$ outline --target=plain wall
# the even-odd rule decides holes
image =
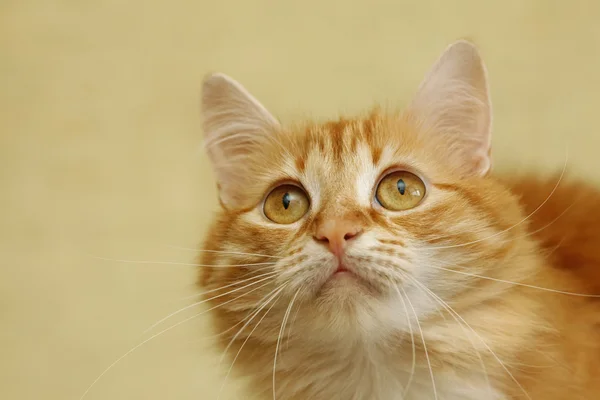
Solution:
[[[160,318],[193,301],[195,268],[181,264],[194,263],[194,252],[183,248],[196,248],[217,205],[212,174],[203,153],[198,104],[201,78],[210,71],[224,71],[239,80],[285,122],[304,117],[325,118],[362,111],[377,103],[393,106],[405,104],[434,60],[450,41],[466,37],[477,42],[488,64],[495,110],[494,164],[501,169],[537,168],[544,172],[562,168],[568,148],[568,167],[575,173],[596,180],[600,139],[597,126],[600,85],[600,1],[507,0],[503,1],[289,1],[243,0],[233,1],[2,0],[0,10],[0,399],[78,399],[105,367],[140,342],[203,309],[188,310],[144,334],[144,330]],[[101,378],[89,393],[87,399],[216,399],[222,381],[203,315],[177,326],[136,349]],[[229,379],[221,399],[233,398],[234,379]],[[151,261],[156,263],[134,263],[116,260]]]

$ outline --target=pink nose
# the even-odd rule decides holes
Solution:
[[[361,227],[354,221],[336,220],[328,220],[321,224],[317,229],[315,237],[318,241],[328,245],[329,248],[332,253],[339,257],[343,254],[344,247],[346,246],[347,242],[358,236],[362,231]]]

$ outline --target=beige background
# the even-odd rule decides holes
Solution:
[[[162,316],[192,301],[183,297],[194,293],[194,268],[175,264],[193,262],[193,252],[176,247],[195,247],[216,204],[213,180],[202,152],[198,102],[201,77],[209,71],[221,70],[239,79],[284,121],[308,115],[323,117],[358,111],[377,102],[399,105],[407,101],[427,68],[451,40],[469,36],[480,45],[489,67],[495,107],[495,164],[503,168],[538,167],[545,170],[562,166],[567,146],[570,168],[598,179],[598,94],[600,90],[600,2],[594,1],[373,1],[288,1],[244,0],[235,1],[1,0],[0,15],[0,399],[77,399],[105,368],[134,345],[152,335],[143,331]],[[173,329],[137,349],[100,379],[86,399],[216,399],[221,382],[205,327],[206,321],[200,317]],[[194,313],[184,313],[152,331],[158,332]],[[150,264],[103,260],[99,258],[170,262]],[[235,398],[231,379],[222,398]]]

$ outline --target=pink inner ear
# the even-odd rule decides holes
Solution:
[[[279,128],[279,124],[260,102],[249,93],[244,87],[234,80],[222,74],[213,74],[205,79],[202,96],[202,108],[206,148],[218,182],[220,201],[227,208],[235,208],[242,207],[247,195],[244,191],[247,174],[252,171],[252,158],[272,140],[272,136]]]
[[[450,146],[453,154],[448,154],[449,160],[458,165],[466,173],[484,175],[488,172],[491,165],[490,155],[492,115],[486,68],[476,48],[468,42],[460,41],[447,48],[421,84],[408,112],[415,118],[422,132],[430,136],[429,140]]]

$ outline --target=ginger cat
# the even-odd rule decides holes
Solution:
[[[461,40],[448,47],[421,84],[412,102],[401,114],[375,111],[364,117],[284,127],[242,86],[220,73],[207,77],[203,90],[203,112],[206,147],[217,179],[221,208],[201,250],[201,286],[205,290],[221,345],[235,375],[248,377],[248,398],[287,400],[509,400],[600,399],[600,215],[600,193],[581,182],[565,182],[562,174],[550,180],[495,176],[491,171],[491,108],[486,69],[475,46]]]

